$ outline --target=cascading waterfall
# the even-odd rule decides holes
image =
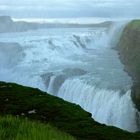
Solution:
[[[71,102],[78,104],[86,110],[92,113],[93,118],[97,121],[108,125],[112,125],[130,131],[135,131],[139,130],[139,112],[135,108],[130,96],[131,92],[130,90],[132,83],[131,79],[123,69],[124,67],[120,61],[116,50],[112,49],[116,44],[118,34],[113,34],[125,24],[117,24],[111,28],[104,27],[88,28],[55,28],[38,30],[34,30],[26,32],[0,34],[0,44],[0,80],[14,82],[25,85],[39,88]],[[20,55],[14,55],[18,53]]]
[[[48,93],[53,93],[53,86],[55,78],[55,76],[52,76],[49,83],[48,90],[47,88]]]
[[[114,90],[102,89],[95,86],[87,85],[89,84],[84,83],[78,79],[73,79],[75,80],[66,80],[59,90],[58,96],[63,98],[71,102],[79,104],[81,107],[90,112],[91,112],[94,119],[99,122],[110,125],[117,126],[117,127],[125,129],[125,130],[134,131],[138,130],[137,119],[137,115],[139,115],[136,109],[135,109],[131,99],[131,94],[130,96],[131,91],[129,90],[125,93],[121,93],[121,91],[117,90],[116,91]]]

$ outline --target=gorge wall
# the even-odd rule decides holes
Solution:
[[[125,66],[125,69],[132,78],[133,80],[133,84],[132,91],[131,95],[134,102],[138,110],[140,110],[140,20],[134,20],[129,23],[128,24],[125,28],[123,32],[119,42],[118,44],[118,48],[120,56],[121,59]]]

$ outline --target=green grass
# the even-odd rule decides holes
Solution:
[[[11,114],[15,116],[21,116],[29,119],[32,121],[39,121],[43,123],[44,124],[49,124],[57,128],[61,131],[69,134],[75,137],[76,139],[81,140],[139,140],[140,138],[140,134],[138,133],[130,133],[114,127],[99,124],[91,118],[91,114],[85,111],[78,105],[67,102],[62,99],[52,96],[48,94],[37,89],[26,87],[11,83],[0,82],[0,115],[3,116]],[[12,129],[13,133],[18,129]],[[29,113],[29,111],[33,111],[33,113]]]
[[[140,31],[140,20],[134,20],[128,24],[127,27],[127,28],[132,29],[138,31]]]
[[[5,116],[7,117],[0,117],[0,140],[76,140],[73,137],[63,132],[62,132],[48,124],[46,124],[46,125],[39,122],[33,122],[28,120],[27,118],[25,119],[17,117],[9,116]]]

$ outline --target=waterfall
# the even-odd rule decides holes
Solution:
[[[47,88],[48,93],[55,93],[53,91],[53,87],[54,81],[56,77],[54,76],[52,76],[49,83],[48,90]]]
[[[135,108],[130,96],[131,90],[132,80],[124,70],[124,66],[120,62],[118,54],[116,50],[111,48],[115,46],[120,34],[121,29],[124,27],[125,23],[118,23],[109,28],[102,27],[90,28],[56,28],[46,29],[24,32],[0,34],[0,44],[0,80],[11,82],[14,82],[28,86],[36,87],[46,91],[49,93],[79,105],[86,110],[92,113],[92,117],[97,121],[104,124],[111,125],[130,131],[135,131],[139,130],[139,112]]]
[[[68,101],[78,104],[83,108],[88,111],[92,113],[92,117],[97,121],[101,123],[113,126],[116,126],[123,129],[130,131],[137,131],[138,129],[137,122],[137,118],[139,114],[137,110],[135,108],[131,99],[131,91],[129,90],[125,93],[121,93],[121,91],[117,90],[112,90],[97,88],[99,87],[89,85],[85,83],[78,79],[74,79],[72,80],[66,80],[61,87],[58,93],[58,96]]]

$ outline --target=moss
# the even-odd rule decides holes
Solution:
[[[133,30],[140,31],[140,20],[134,20],[128,24],[127,27],[128,28]]]
[[[59,98],[50,95],[37,89],[22,86],[15,84],[10,83],[0,82],[0,114],[1,116],[5,115],[10,114],[17,116],[20,116],[27,117],[32,120],[38,120],[44,123],[48,123],[60,129],[60,130],[70,134],[80,140],[132,140],[136,140],[140,139],[140,135],[138,134],[132,134],[114,127],[108,127],[104,125],[102,125],[96,122],[91,118],[91,114],[85,111],[79,106],[78,105],[67,102]]]

